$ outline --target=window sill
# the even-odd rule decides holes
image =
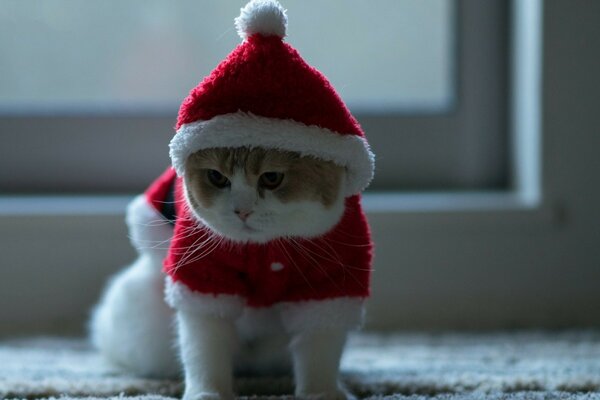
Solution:
[[[0,196],[0,217],[37,216],[51,217],[54,216],[94,216],[117,215],[124,214],[127,204],[132,200],[133,196],[121,195],[77,195],[65,196],[61,195],[19,196]]]
[[[363,204],[373,226],[381,225],[389,228],[394,227],[397,233],[438,230],[443,225],[443,232],[476,229],[502,229],[503,226],[512,229],[548,228],[558,222],[556,213],[546,206],[525,201],[513,192],[473,192],[401,193],[366,193],[363,198]],[[132,196],[125,195],[103,196],[78,196],[0,196],[0,218],[37,217],[51,218],[56,217],[118,217],[124,214],[126,207]]]
[[[523,212],[527,211],[534,212],[539,209],[538,205],[521,199],[518,195],[511,192],[441,192],[419,193],[383,192],[371,192],[363,195],[363,205],[368,214],[409,213],[444,213],[453,212],[457,213],[476,212]],[[132,200],[133,196],[125,195],[73,195],[11,196],[0,196],[0,216],[75,216],[118,215],[123,214],[128,203]]]
[[[530,232],[534,233],[545,232],[558,226],[560,222],[560,215],[547,205],[537,201],[532,201],[515,192],[448,192],[426,193],[370,193],[365,195],[363,203],[371,225],[375,231],[379,230],[388,234],[402,236],[424,234],[429,236],[434,235],[464,234],[468,235],[492,232],[508,234],[519,232]]]
[[[392,213],[455,212],[459,212],[533,211],[538,208],[537,202],[528,202],[515,193],[506,191],[492,191],[486,192],[437,192],[425,193],[377,192],[365,194],[363,201],[366,211],[370,213]]]

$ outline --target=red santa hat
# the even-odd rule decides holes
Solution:
[[[374,158],[362,129],[326,78],[317,70],[307,64],[293,47],[283,41],[287,25],[286,12],[276,0],[251,0],[234,21],[239,34],[243,40],[184,100],[179,111],[175,135],[170,144],[170,155],[173,168],[182,176],[187,158],[199,149],[226,147],[259,147],[292,151],[332,162],[346,168],[345,196],[355,195],[367,187],[373,176]]]

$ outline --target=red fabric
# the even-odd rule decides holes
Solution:
[[[346,199],[346,211],[338,225],[328,233],[318,238],[308,239],[296,239],[292,242],[274,241],[263,244],[245,244],[199,245],[210,237],[208,229],[202,226],[196,231],[192,231],[197,225],[191,218],[183,197],[181,178],[177,178],[172,170],[168,170],[146,192],[150,203],[159,205],[163,198],[155,197],[164,192],[162,188],[170,186],[172,179],[176,179],[176,208],[178,216],[170,249],[164,263],[164,270],[174,281],[183,283],[192,290],[204,294],[229,294],[243,296],[250,307],[264,307],[280,302],[327,299],[345,296],[356,297],[367,297],[369,293],[372,251],[369,228],[360,204],[360,196],[356,195]],[[272,263],[283,264],[282,270],[272,270]]]
[[[260,116],[283,119],[290,119],[309,125],[314,125],[334,131],[341,134],[351,134],[364,137],[362,130],[332,86],[322,74],[303,60],[295,49],[278,37],[255,34],[236,47],[232,53],[211,72],[188,96],[183,102],[180,108],[176,127],[199,120],[209,120],[216,116],[240,111],[249,112]]]
[[[167,193],[171,188],[172,183],[176,176],[176,171],[170,167],[162,174],[149,186],[145,192],[145,195],[149,203],[157,212],[161,213],[164,206],[165,199],[167,198]]]

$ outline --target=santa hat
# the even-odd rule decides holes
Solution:
[[[328,81],[320,72],[306,63],[294,48],[283,41],[287,25],[286,12],[276,0],[251,0],[242,10],[234,22],[243,41],[184,100],[179,111],[175,135],[170,144],[170,157],[177,174],[182,176],[187,158],[200,149],[230,147],[258,147],[291,151],[333,162],[346,168],[347,176],[344,191],[345,196],[355,195],[367,187],[373,176],[374,158],[362,129]]]

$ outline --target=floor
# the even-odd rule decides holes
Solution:
[[[344,382],[353,394],[360,398],[375,398],[386,397],[402,399],[408,397],[416,399],[600,399],[600,331],[569,331],[565,332],[525,332],[474,334],[447,333],[443,334],[402,334],[386,335],[362,334],[352,337],[342,363]],[[160,399],[180,396],[182,385],[177,381],[143,379],[132,376],[109,365],[82,339],[50,338],[31,338],[0,341],[0,398],[36,398],[59,397],[64,399],[85,397],[104,398],[131,396],[137,399]],[[291,378],[283,377],[239,377],[236,381],[236,389],[239,396],[274,399],[289,397],[293,390]]]

